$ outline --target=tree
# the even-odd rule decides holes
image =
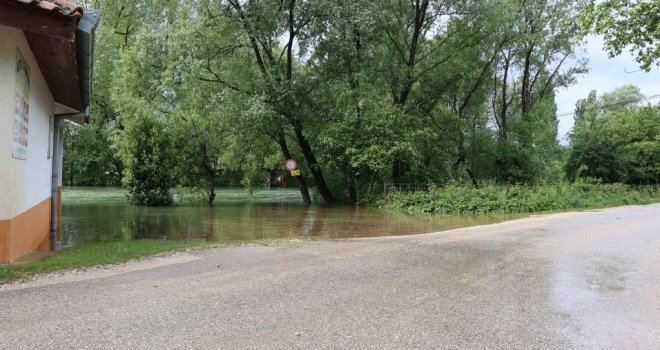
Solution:
[[[604,93],[598,98],[596,90],[592,90],[586,99],[581,99],[576,102],[576,106],[574,118],[576,124],[593,122],[597,117],[614,112],[622,112],[635,110],[639,108],[644,97],[639,88],[633,85],[625,85],[613,91]]]
[[[623,155],[620,151],[620,145],[609,137],[605,119],[598,119],[590,124],[576,125],[571,136],[571,149],[566,166],[566,172],[569,180],[574,181],[580,178],[592,178],[599,179],[607,183],[624,182],[628,180],[628,174],[627,169]]]
[[[205,188],[209,204],[214,202],[217,185],[240,184],[253,189],[288,158],[296,158],[303,173],[296,181],[304,203],[311,204],[313,188],[325,202],[344,201],[354,204],[379,194],[382,182],[471,183],[476,186],[483,180],[520,183],[539,183],[558,157],[554,89],[571,84],[584,69],[584,62],[570,60],[580,43],[571,20],[581,9],[582,1],[554,0],[508,0],[495,2],[442,0],[353,0],[287,0],[221,1],[89,0],[104,11],[104,21],[98,32],[97,86],[93,118],[97,136],[106,140],[92,145],[109,144],[108,158],[123,161],[138,159],[126,142],[153,139],[177,181],[158,181],[180,186]],[[136,163],[126,164],[125,179],[130,180]],[[93,169],[83,156],[72,163]],[[159,155],[144,157],[145,163]]]
[[[660,183],[660,107],[645,106],[635,110],[614,112],[608,122],[608,137],[612,139],[614,143],[620,146],[620,152],[625,161],[627,172],[627,182],[635,185],[654,184]]]
[[[174,164],[174,158],[171,137],[163,130],[163,125],[154,118],[147,115],[141,115],[131,119],[127,126],[123,141],[123,153],[126,170],[124,182],[128,190],[131,203],[136,205],[159,206],[166,206],[172,204],[173,198],[170,189],[175,185],[171,170]]]
[[[578,101],[578,109],[582,114],[576,121],[573,131],[570,135],[571,149],[566,166],[567,176],[572,180],[582,177],[590,177],[599,179],[605,182],[621,182],[633,184],[657,184],[660,179],[660,107],[654,106],[639,107],[639,101],[643,96],[636,87],[628,85],[597,98],[595,91],[591,92],[587,100]]]
[[[580,18],[580,24],[583,29],[603,36],[605,41],[605,47],[610,57],[620,55],[627,46],[633,55],[643,70],[649,71],[653,65],[660,66],[660,27],[659,23],[660,13],[660,2],[652,0],[614,0],[596,1],[592,0],[587,7]]]
[[[72,185],[101,186],[108,185],[119,185],[123,176],[123,163],[117,159],[115,147],[107,134],[108,129],[92,120],[91,126],[79,126],[67,122],[64,131],[65,135],[64,139],[66,152],[64,153],[63,182]]]
[[[214,27],[215,31],[203,30],[197,33],[204,43],[195,58],[203,70],[200,79],[217,84],[218,89],[230,89],[244,93],[248,96],[261,98],[269,107],[271,114],[268,115],[270,122],[264,136],[272,138],[279,146],[284,159],[293,157],[293,151],[289,144],[289,139],[293,139],[301,152],[318,192],[325,201],[330,203],[335,201],[335,197],[328,186],[322,167],[308,138],[305,126],[306,115],[302,113],[305,97],[313,87],[305,77],[305,71],[298,68],[293,46],[296,40],[316,14],[312,10],[315,3],[291,1],[284,3],[273,1],[258,1],[243,3],[239,1],[231,0],[216,5],[203,4],[204,25]],[[258,74],[242,81],[222,68],[226,61],[240,59],[241,68]],[[300,177],[298,180],[304,203],[311,203],[305,177]],[[283,47],[279,46],[281,37],[284,37]],[[225,37],[217,37],[218,33],[224,33]]]
[[[598,113],[599,109],[597,98],[597,90],[592,90],[586,99],[581,99],[576,102],[575,112],[574,117],[574,122],[576,125],[587,121],[593,121]]]
[[[569,86],[575,82],[575,76],[586,72],[586,62],[580,59],[568,66],[569,58],[574,56],[581,42],[575,30],[576,25],[569,19],[577,15],[582,9],[583,1],[554,0],[550,1],[507,1],[508,8],[503,15],[505,25],[500,28],[504,40],[500,45],[494,46],[495,54],[493,69],[491,100],[491,112],[497,132],[498,143],[495,163],[496,167],[494,177],[501,181],[533,182],[552,165],[552,159],[558,155],[556,108],[554,104],[554,88]]]
[[[114,72],[111,100],[121,124],[124,126],[119,139],[120,151],[125,167],[123,182],[129,192],[129,199],[133,204],[151,206],[164,206],[172,204],[173,198],[170,190],[175,184],[172,170],[175,164],[175,159],[171,129],[166,117],[165,111],[159,110],[157,103],[163,94],[159,84],[160,74],[163,70],[166,56],[158,51],[164,49],[158,42],[144,40],[150,35],[142,32],[137,40],[142,44],[123,49],[117,67]]]

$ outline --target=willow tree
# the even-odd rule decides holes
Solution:
[[[565,87],[575,82],[576,75],[586,72],[586,62],[577,57],[576,52],[581,43],[577,24],[569,19],[577,17],[584,5],[583,1],[553,0],[525,1],[514,0],[507,2],[509,21],[512,25],[506,32],[507,42],[497,50],[497,57],[494,64],[491,103],[492,117],[498,133],[497,170],[497,178],[506,182],[533,182],[542,168],[552,157],[552,151],[557,149],[557,129],[556,108],[554,104],[554,92],[556,88]]]
[[[230,90],[247,98],[257,99],[267,106],[263,115],[265,121],[253,125],[266,137],[271,139],[277,144],[284,159],[293,158],[296,151],[300,151],[306,167],[298,181],[304,203],[311,203],[305,172],[309,171],[316,187],[323,200],[330,203],[336,200],[326,181],[323,169],[307,136],[305,125],[306,115],[301,113],[304,98],[314,86],[310,85],[305,76],[307,74],[294,49],[297,38],[306,28],[314,16],[313,3],[292,1],[252,1],[246,3],[231,0],[220,2],[201,2],[199,10],[198,26],[193,39],[195,46],[190,55],[199,80],[216,84],[216,90]],[[297,149],[292,149],[291,140]]]
[[[177,185],[204,187],[212,204],[218,183],[242,184],[254,188],[287,158],[298,159],[302,172],[297,182],[304,202],[310,204],[312,187],[326,203],[342,200],[353,203],[378,193],[382,182],[435,182],[469,181],[477,186],[482,178],[516,182],[532,180],[556,147],[555,89],[570,84],[584,66],[573,58],[578,42],[571,19],[580,11],[582,3],[565,0],[509,0],[496,2],[443,0],[327,1],[318,0],[126,1],[97,0],[107,16],[99,36],[101,53],[97,62],[98,101],[102,101],[95,116],[109,127],[113,148],[121,144],[135,118],[153,117],[171,138],[175,149]]]
[[[633,55],[643,70],[649,71],[653,65],[660,66],[660,30],[658,26],[658,20],[660,16],[660,6],[657,1],[650,0],[628,1],[613,0],[597,1],[591,0],[580,17],[580,22],[583,29],[603,36],[605,40],[605,48],[611,57],[621,54],[625,48]]]

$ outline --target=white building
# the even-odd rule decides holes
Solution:
[[[59,221],[60,212],[62,145],[61,123],[67,120],[82,123],[87,121],[90,102],[94,31],[99,19],[99,13],[85,13],[81,7],[64,0],[0,0],[0,262],[10,262],[32,251],[58,249],[61,241],[61,231]]]

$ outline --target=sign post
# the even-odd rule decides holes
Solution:
[[[285,161],[285,169],[291,171],[292,171],[297,169],[297,161],[293,159],[289,159]]]

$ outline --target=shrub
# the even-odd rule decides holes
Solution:
[[[123,156],[126,167],[124,181],[129,193],[129,199],[132,204],[144,206],[164,206],[171,205],[174,199],[170,190],[174,183],[172,172],[174,161],[171,138],[164,129],[163,125],[152,117],[143,116],[132,120],[126,129],[123,145]]]
[[[652,186],[634,188],[630,186],[621,184],[601,184],[580,183],[569,185],[558,185],[534,187],[512,186],[497,186],[493,185],[480,188],[450,186],[432,193],[424,192],[405,193],[391,192],[383,206],[388,209],[397,209],[417,213],[454,214],[461,215],[483,214],[494,213],[501,214],[524,213],[602,207],[632,204],[642,204],[660,201],[660,188]]]

